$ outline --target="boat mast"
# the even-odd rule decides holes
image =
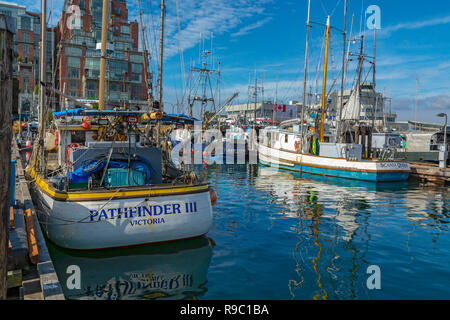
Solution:
[[[308,2],[308,12],[307,16],[306,33],[305,57],[304,66],[304,73],[303,94],[302,100],[301,119],[301,127],[300,125],[301,139],[300,143],[301,149],[299,150],[303,151],[303,135],[304,117],[305,101],[306,101],[305,97],[306,93],[306,86],[307,72],[308,50],[309,30],[310,26],[309,21],[310,23],[310,0]]]
[[[159,54],[158,77],[158,97],[159,109],[162,113],[164,108],[162,100],[163,98],[162,84],[163,76],[163,58],[164,36],[164,27],[165,11],[165,7],[164,0],[161,0],[161,4],[160,6],[161,10],[160,17],[160,50]],[[156,141],[159,146],[160,144],[160,122],[157,123],[156,137]]]
[[[144,70],[144,80],[147,88],[148,110],[149,112],[152,105],[152,90],[151,86],[149,89],[150,84],[149,82],[148,61],[146,44],[145,39],[145,26],[143,25],[142,18],[142,14],[140,5],[140,1],[138,0],[138,4],[139,16],[141,28],[142,39],[142,43]]]
[[[327,42],[325,44],[324,65],[322,91],[321,113],[320,130],[319,134],[319,138],[320,142],[324,142],[324,116],[325,110],[326,88],[327,71],[328,55],[328,44],[329,40],[330,24],[330,16],[327,16],[326,31],[326,37],[325,41]]]
[[[373,133],[374,131],[375,123],[377,104],[377,95],[375,90],[376,80],[375,58],[376,54],[376,28],[374,28],[374,35],[373,54],[373,64],[372,62],[373,70],[373,87],[374,99],[372,116],[372,120],[371,129]]]
[[[46,52],[45,48],[46,40],[46,0],[41,0],[41,15],[40,19],[41,27],[40,58],[39,64],[40,68],[39,83],[39,119],[38,144],[35,144],[33,155],[33,162],[35,166],[38,158],[39,158],[39,165],[38,170],[43,171],[45,163],[44,158],[44,136],[46,121],[46,96],[45,92],[46,78]]]
[[[101,47],[100,67],[99,90],[99,105],[98,110],[104,110],[105,90],[105,85],[106,63],[106,57],[107,53],[106,50],[107,46],[108,24],[108,20],[109,0],[103,0],[102,19]]]
[[[358,97],[358,110],[357,114],[360,115],[361,109],[361,92],[360,88],[361,80],[361,76],[364,59],[364,52],[363,54],[364,46],[364,35],[361,35],[360,46],[360,52],[358,58],[358,73],[356,85],[356,91],[355,96],[357,93]],[[356,143],[360,143],[357,140]]]
[[[345,0],[344,7],[344,16],[343,37],[343,51],[342,55],[341,88],[341,95],[339,109],[339,114],[337,122],[336,135],[336,142],[342,142],[342,136],[341,132],[342,128],[342,123],[341,125],[342,118],[343,102],[345,83],[345,74],[344,69],[345,71],[346,53],[346,26],[347,4],[347,0]]]
[[[159,56],[158,77],[158,92],[159,108],[162,113],[164,108],[163,103],[163,91],[162,87],[163,75],[163,60],[164,38],[164,29],[165,11],[165,7],[164,0],[161,0],[161,4],[160,6],[161,10],[160,19],[160,49]]]

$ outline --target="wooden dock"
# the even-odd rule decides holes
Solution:
[[[10,250],[8,234],[10,219],[10,181],[11,163],[9,155],[11,154],[11,118],[13,101],[13,97],[12,93],[13,89],[13,31],[5,15],[0,14],[0,123],[2,124],[0,128],[0,153],[2,156],[0,160],[0,299],[6,298],[7,290],[7,257]]]
[[[25,176],[21,158],[16,144],[14,144],[12,152],[12,159],[16,161],[16,178],[15,193],[16,201],[15,205],[11,208],[9,237],[11,245],[8,260],[8,292],[15,292],[15,294],[8,295],[8,299],[38,300],[64,300],[62,288],[56,273],[46,245],[31,197]]]
[[[424,182],[428,182],[442,184],[450,183],[450,167],[447,166],[445,169],[439,168],[438,164],[427,163],[421,162],[411,162],[410,165],[411,171],[410,175],[414,178],[417,178]]]

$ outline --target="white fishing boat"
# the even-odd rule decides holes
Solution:
[[[299,132],[293,132],[284,127],[278,128],[268,127],[262,131],[261,140],[258,146],[258,154],[260,163],[267,166],[276,166],[282,169],[321,175],[338,177],[370,181],[397,181],[406,180],[409,176],[410,168],[408,162],[394,161],[383,161],[376,159],[362,159],[362,144],[326,142],[316,142],[316,148],[319,149],[317,154],[313,154],[311,148],[301,153],[300,149],[301,141],[301,136]]]
[[[92,249],[116,247],[174,240],[199,236],[207,233],[212,223],[211,195],[216,196],[209,186],[197,178],[194,172],[182,172],[163,160],[161,148],[146,146],[140,136],[144,126],[132,125],[128,122],[120,122],[124,117],[136,118],[137,112],[130,112],[98,111],[79,111],[82,115],[91,114],[90,129],[83,129],[82,123],[73,118],[70,124],[60,122],[64,119],[55,120],[58,146],[47,154],[47,175],[38,170],[39,165],[29,167],[29,175],[33,179],[32,188],[39,209],[39,217],[44,231],[50,240],[63,247],[75,249]],[[125,124],[128,132],[120,141],[104,141],[100,133],[106,126],[117,127],[117,124]],[[85,141],[72,142],[74,131],[77,137],[83,136]],[[99,124],[106,115],[115,122]]]
[[[106,46],[102,46],[100,73],[99,110],[81,108],[55,112],[51,130],[46,129],[45,72],[44,64],[45,56],[41,49],[40,106],[39,131],[31,162],[27,167],[27,175],[30,180],[33,199],[37,205],[39,218],[44,232],[51,241],[64,248],[86,250],[137,245],[195,237],[207,234],[212,224],[212,206],[216,199],[216,194],[191,168],[177,169],[170,160],[170,146],[165,132],[174,128],[160,122],[163,117],[162,108],[144,111],[118,110],[104,110],[104,89],[106,62]],[[103,27],[106,28],[107,12],[103,12]],[[45,43],[45,32],[41,32],[41,41]],[[106,35],[102,36],[102,44],[106,43]],[[78,100],[72,99],[79,105],[84,106]],[[159,100],[162,101],[161,86]]]
[[[330,21],[328,16],[326,27],[325,55],[322,91],[322,98],[319,127],[305,125],[302,119],[289,120],[281,123],[279,127],[266,127],[259,136],[258,152],[260,164],[274,166],[284,169],[321,175],[378,182],[383,181],[399,181],[408,179],[410,170],[409,163],[398,161],[391,161],[369,158],[366,146],[366,141],[371,141],[371,135],[362,130],[360,136],[356,136],[354,143],[336,142],[334,135],[325,133],[325,110],[328,43],[330,28]]]

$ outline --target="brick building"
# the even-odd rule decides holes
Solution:
[[[31,92],[38,80],[38,71],[40,30],[40,26],[39,15],[27,12],[25,6],[14,3],[0,1],[0,13],[10,18],[13,23],[14,35],[14,39],[13,76],[19,80],[19,88],[21,92]]]
[[[19,107],[23,116],[31,112],[36,113],[37,95],[33,94],[35,86],[38,86],[39,77],[40,37],[40,13],[35,13],[27,11],[25,6],[10,2],[0,1],[0,13],[8,17],[13,24],[14,36],[13,76],[18,82],[19,96],[18,94]],[[54,37],[55,33],[53,28],[47,28],[47,35],[46,48],[47,56],[46,60],[47,76],[47,82],[52,84],[52,75],[53,55],[55,39]]]
[[[100,63],[100,51],[102,16],[102,0],[65,0],[64,8],[56,28],[56,48],[55,52],[57,64],[57,85],[59,89],[74,97],[98,99]],[[108,39],[108,52],[106,72],[106,81],[105,104],[106,108],[125,105],[130,106],[146,106],[147,92],[145,82],[143,77],[144,73],[143,55],[139,50],[139,29],[137,21],[129,22],[126,0],[111,0],[109,4]],[[79,7],[79,15],[76,14]]]

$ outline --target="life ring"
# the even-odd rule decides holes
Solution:
[[[300,150],[300,141],[296,141],[294,145],[296,151],[299,152]]]

